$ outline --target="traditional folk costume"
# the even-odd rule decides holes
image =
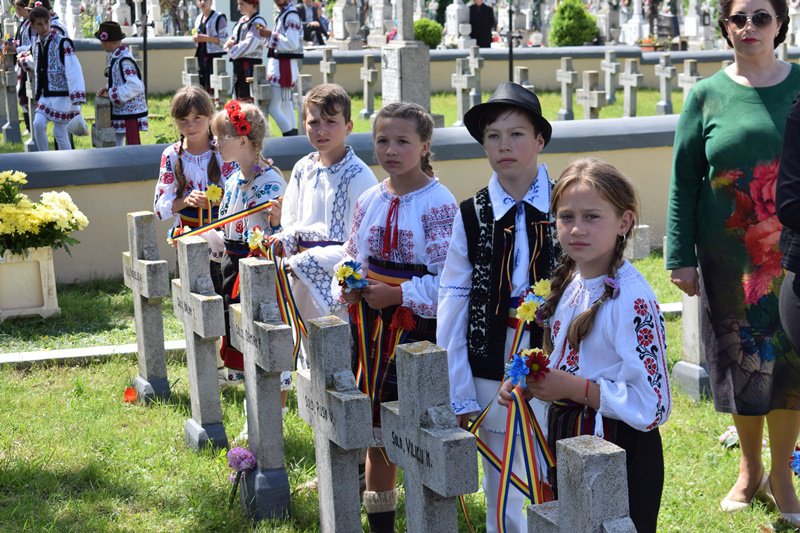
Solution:
[[[374,395],[373,425],[375,429],[376,446],[383,446],[380,431],[380,403],[398,399],[394,351],[396,334],[403,329],[398,344],[424,340],[435,341],[439,280],[450,242],[453,220],[458,208],[452,193],[436,179],[420,189],[399,197],[392,194],[387,187],[388,179],[364,193],[357,203],[349,240],[345,247],[345,259],[359,261],[366,277],[402,288],[402,305],[388,307],[380,310],[372,309],[362,300],[364,315],[350,322],[358,348],[359,329],[363,328],[370,340],[366,347],[367,354],[355,353],[356,362],[365,358],[372,362],[379,362],[381,370]],[[372,341],[376,328],[382,331],[381,342],[374,346]],[[342,293],[337,281],[333,281],[334,297],[339,298]]]
[[[75,52],[72,40],[66,37],[54,27],[44,40],[37,39],[33,47],[33,54],[26,56],[23,63],[28,72],[35,72],[37,106],[34,121],[34,137],[39,151],[48,151],[48,142],[46,131],[48,121],[54,123],[54,136],[60,150],[71,149],[66,127],[68,122],[80,112],[80,105],[86,102],[86,95],[82,69]]]
[[[551,185],[545,165],[540,165],[535,179],[522,200],[518,202],[504,190],[495,173],[487,186],[462,204],[454,222],[452,239],[440,286],[437,343],[448,350],[451,405],[456,415],[477,413],[489,406],[488,414],[480,426],[479,436],[498,457],[502,457],[506,430],[507,409],[496,403],[496,394],[502,382],[506,363],[510,357],[517,323],[516,310],[525,291],[538,281],[551,277],[557,257],[549,211]],[[486,524],[488,532],[497,531],[496,502],[501,475],[484,459],[483,487],[487,502]],[[527,531],[527,518],[523,508],[525,497],[519,490],[510,489],[506,522],[509,531]],[[542,346],[542,329],[534,323],[525,328],[518,350]],[[519,440],[515,450],[514,471],[524,480],[523,448]],[[534,399],[531,404],[540,423],[544,427],[545,405]]]
[[[210,79],[210,75],[213,74],[213,62],[215,58],[219,58],[225,55],[224,44],[227,40],[229,36],[227,24],[227,20],[226,15],[212,10],[208,17],[204,17],[203,13],[199,14],[195,22],[195,27],[197,34],[201,34],[219,38],[220,43],[206,42],[201,42],[197,44],[195,56],[198,58],[199,76],[200,84],[206,91],[211,92]]]
[[[226,332],[220,354],[226,367],[241,372],[244,368],[242,353],[230,347],[227,340],[230,334],[230,323],[227,311],[230,304],[239,302],[238,295],[233,297],[233,288],[239,273],[239,260],[247,256],[250,250],[244,234],[259,225],[265,233],[270,235],[269,210],[263,210],[226,224],[214,233],[221,238],[222,247],[216,240],[209,239],[212,250],[216,254],[224,250],[222,261],[223,291],[223,300],[226,313]],[[247,180],[238,168],[226,181],[224,194],[219,209],[219,218],[237,213],[281,196],[286,188],[286,183],[281,175],[274,169],[268,166],[260,169],[253,178]],[[281,373],[282,389],[287,388],[291,385],[291,372]]]
[[[31,49],[33,42],[36,37],[30,25],[30,21],[26,18],[21,21],[15,33],[14,42],[16,53],[13,57],[17,79],[16,89],[20,106],[23,112],[23,118],[28,132],[32,131],[30,121],[29,104],[26,86],[28,78],[28,74],[21,63],[17,61],[18,58],[31,53]]]
[[[658,427],[667,421],[671,410],[671,396],[666,358],[666,343],[664,319],[653,291],[642,275],[626,260],[614,276],[620,294],[603,302],[595,317],[593,327],[577,348],[570,346],[567,337],[570,323],[605,293],[604,276],[587,279],[576,273],[565,290],[550,322],[554,349],[550,357],[551,366],[597,383],[600,387],[600,406],[596,412],[590,408],[584,417],[584,406],[565,402],[552,402],[548,416],[548,440],[555,451],[555,440],[583,434],[595,434],[625,449],[631,517],[638,532],[655,532],[664,476],[663,453]]]
[[[148,111],[145,96],[144,85],[138,65],[127,45],[121,45],[110,54],[106,74],[108,82],[108,95],[111,101],[111,123],[116,133],[116,145],[121,147],[123,139],[127,145],[141,144],[139,131],[148,131]]]
[[[232,31],[235,44],[229,50],[229,57],[233,65],[234,80],[233,91],[234,98],[247,101],[251,101],[250,88],[245,78],[252,77],[254,66],[262,63],[263,50],[266,40],[259,35],[259,26],[267,27],[266,20],[256,12],[250,17],[245,15],[237,22]]]
[[[276,15],[275,27],[269,39],[268,47],[267,77],[271,87],[271,95],[269,113],[285,136],[297,134],[295,115],[292,100],[291,89],[294,85],[299,75],[299,69],[298,60],[303,59],[303,37],[302,20],[293,3],[288,3]]]
[[[283,199],[281,221],[283,229],[273,236],[283,244],[285,257],[294,274],[292,281],[292,291],[301,317],[305,320],[331,315],[347,320],[346,310],[331,292],[334,268],[344,257],[343,243],[349,237],[356,204],[361,194],[378,183],[374,174],[364,162],[356,156],[352,148],[347,147],[347,153],[342,160],[328,167],[322,165],[317,151],[299,160],[294,168]],[[306,367],[305,348],[304,343],[301,361]]]

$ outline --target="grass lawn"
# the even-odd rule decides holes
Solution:
[[[187,369],[182,361],[169,362],[169,379],[174,382],[172,400],[144,407],[122,403],[122,394],[137,373],[135,358],[123,357],[85,366],[38,366],[28,369],[1,368],[0,379],[0,531],[106,532],[115,531],[313,532],[319,530],[316,493],[297,491],[292,494],[292,517],[285,522],[251,524],[238,511],[225,509],[230,486],[224,452],[191,452],[183,444],[183,423],[190,415]],[[791,531],[776,523],[777,514],[760,504],[733,516],[720,512],[718,504],[736,478],[739,451],[722,449],[717,439],[731,420],[715,412],[710,402],[693,402],[679,391],[674,391],[672,417],[662,429],[666,468],[666,479],[659,523],[661,532]],[[63,316],[55,320],[17,319],[0,324],[0,349],[7,351],[128,342],[133,340],[130,296],[119,281],[58,287]],[[286,463],[292,488],[316,475],[311,430],[299,419],[293,392],[285,425]],[[660,254],[636,263],[651,282],[661,302],[679,301],[676,289],[668,283]],[[229,437],[235,437],[244,425],[242,387],[221,392],[225,427]],[[670,368],[680,357],[680,319],[672,318],[667,323]],[[484,531],[483,494],[468,495],[470,518],[477,531]],[[168,338],[180,337],[180,330],[165,300]],[[404,530],[405,522],[401,505],[397,529]],[[460,531],[468,530],[462,517]]]
[[[170,102],[173,94],[166,95],[150,95],[148,99],[150,118],[149,122],[150,130],[142,133],[142,144],[168,143],[178,139],[179,134],[170,116]],[[446,127],[456,122],[456,109],[455,93],[432,93],[431,98],[431,106],[432,112],[444,115]],[[638,91],[637,108],[639,116],[655,116],[656,104],[659,99],[658,91],[650,89],[642,89]],[[545,117],[551,121],[555,121],[561,105],[561,92],[538,92]],[[352,95],[352,117],[354,124],[354,132],[370,132],[369,120],[360,118],[358,113],[364,107],[362,95]],[[619,90],[616,104],[601,109],[600,118],[621,118],[623,113],[623,93]],[[83,108],[87,122],[92,122],[94,117],[94,96],[89,94],[89,103]],[[0,153],[8,153],[24,151],[22,145],[0,143]],[[675,114],[680,113],[682,106],[682,91],[674,91],[673,96],[673,106]],[[91,148],[91,138],[87,137],[75,137],[76,148]],[[270,130],[272,136],[280,136],[280,130],[270,117]],[[573,102],[576,118],[582,117],[582,110]],[[375,109],[381,108],[381,98],[376,96]],[[492,93],[484,93],[483,101],[488,100]],[[23,140],[27,136],[23,132]]]

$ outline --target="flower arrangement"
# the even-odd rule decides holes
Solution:
[[[345,262],[335,270],[334,276],[337,280],[345,292],[348,293],[352,290],[360,290],[366,287],[368,283],[361,272],[361,263],[356,261],[349,260]]]
[[[536,316],[539,309],[551,292],[551,283],[549,279],[539,280],[539,281],[527,290],[522,296],[520,305],[517,308],[517,318],[525,323],[529,323],[540,318]]]
[[[241,110],[240,103],[236,100],[230,100],[224,107],[233,126],[238,136],[246,136],[250,134],[251,130],[251,125],[247,120],[246,115]]]
[[[542,349],[535,348],[520,351],[513,356],[510,362],[506,364],[506,374],[515,386],[520,385],[524,385],[529,374],[534,381],[542,380],[549,371],[549,358]]]
[[[63,248],[69,253],[69,247],[80,242],[71,236],[72,232],[84,229],[88,224],[88,220],[73,202],[67,193],[54,191],[43,193],[38,204],[33,202],[18,189],[27,182],[26,174],[18,171],[2,171],[0,175],[0,256],[7,250],[16,255],[26,255],[29,248],[33,248],[50,246],[54,249]]]
[[[261,226],[257,225],[245,232],[245,238],[251,252],[254,255],[259,253],[263,256],[267,257],[267,249],[269,245],[267,242],[267,237]]]
[[[236,495],[241,478],[243,472],[251,471],[255,469],[257,464],[257,460],[253,454],[249,449],[241,447],[234,447],[227,454],[228,466],[234,470],[229,476],[229,479],[233,485],[229,498],[228,506],[232,509]]]

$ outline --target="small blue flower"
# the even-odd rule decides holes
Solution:
[[[794,473],[796,475],[800,476],[800,451],[797,450],[792,453],[791,469]]]
[[[513,385],[517,386],[525,383],[527,374],[528,375],[530,371],[527,365],[527,358],[519,355],[520,354],[515,354],[510,362],[505,365],[506,373],[507,377],[511,380]]]

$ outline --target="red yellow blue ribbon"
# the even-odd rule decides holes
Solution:
[[[274,262],[276,277],[276,293],[278,306],[283,322],[292,327],[294,334],[293,358],[295,367],[297,366],[297,360],[301,343],[301,336],[307,336],[307,332],[306,327],[297,307],[297,305],[292,292],[286,263],[283,257],[277,256],[274,252],[274,244],[267,249],[266,258]]]
[[[370,341],[367,322],[367,306],[363,300],[360,300],[354,305],[356,314],[355,318],[357,334],[357,351],[358,359],[356,381],[360,386],[362,391],[371,398],[372,397],[368,356]]]
[[[174,237],[176,239],[200,234],[210,230],[218,228],[226,224],[259,212],[269,208],[273,205],[273,201],[271,200],[266,202],[224,217],[220,218],[213,222],[198,227]]]

